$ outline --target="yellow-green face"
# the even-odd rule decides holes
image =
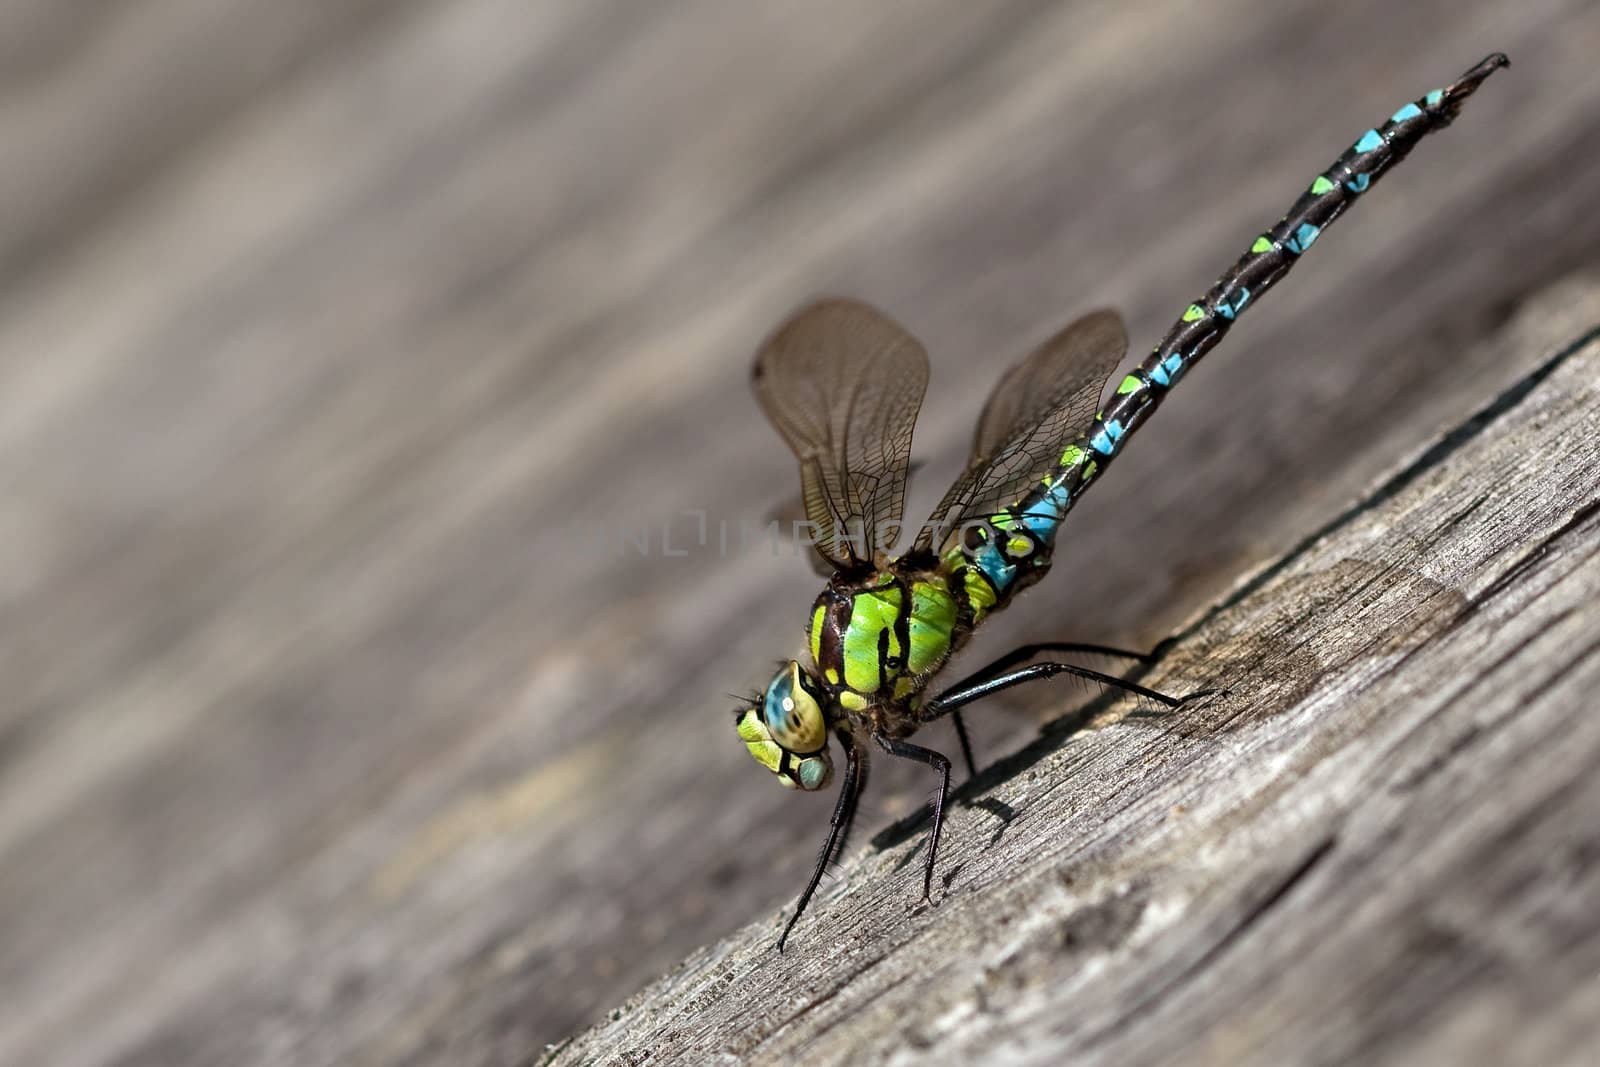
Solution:
[[[754,759],[776,775],[785,787],[810,791],[824,788],[831,779],[832,763],[827,747],[828,724],[820,702],[822,691],[796,661],[789,661],[777,674],[758,701],[738,712],[736,729]]]

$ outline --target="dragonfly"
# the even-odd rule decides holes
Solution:
[[[1444,88],[1426,93],[1359,137],[1201,298],[1188,306],[1148,357],[1101,399],[1129,344],[1116,311],[1091,310],[1006,370],[985,402],[967,464],[905,552],[890,554],[899,541],[912,434],[929,375],[926,351],[900,324],[864,303],[834,297],[809,304],[780,325],[758,349],[751,380],[759,404],[799,462],[802,498],[819,569],[829,581],[812,606],[807,629],[809,663],[787,659],[765,687],[735,708],[736,730],[751,756],[788,788],[817,792],[834,777],[830,739],[844,754],[844,771],[826,839],[807,883],[777,942],[779,953],[841,849],[862,797],[869,750],[927,765],[939,775],[923,868],[923,901],[929,900],[950,787],[950,758],[907,739],[927,723],[951,715],[969,775],[977,773],[961,709],[982,698],[1033,681],[1069,675],[1176,708],[1213,690],[1176,697],[1048,655],[1097,654],[1147,660],[1147,656],[1091,644],[1048,642],[1025,645],[929,696],[931,683],[982,622],[1048,573],[1061,523],[1175,385],[1300,258],[1341,214],[1429,134],[1448,125],[1483,81],[1510,60],[1495,52]]]

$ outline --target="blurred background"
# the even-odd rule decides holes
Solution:
[[[0,1062],[94,1064],[526,1063],[704,942],[791,905],[821,841],[832,797],[787,794],[748,759],[730,728],[732,700],[798,648],[817,580],[801,559],[716,548],[718,523],[760,522],[795,489],[794,465],[747,393],[751,353],[778,319],[819,292],[872,300],[924,339],[934,364],[909,512],[920,521],[960,462],[983,397],[1006,363],[1092,305],[1120,306],[1139,354],[1359,132],[1498,49],[1512,56],[1451,131],[1427,141],[1210,360],[1075,517],[1054,574],[977,642],[972,665],[1028,637],[1150,645],[1526,370],[1472,347],[1543,289],[1596,263],[1600,240],[1600,12],[1587,0],[1142,3],[797,3],[454,0],[153,0],[126,4],[8,0],[0,25]],[[1031,736],[1062,694],[996,700],[973,716],[981,762]],[[926,776],[880,767],[854,845],[927,798]]]

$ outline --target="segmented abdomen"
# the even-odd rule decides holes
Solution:
[[[1273,228],[1258,236],[1238,262],[1216,282],[1203,299],[1189,306],[1148,358],[1120,382],[1114,397],[1083,442],[1101,457],[1102,468],[1118,451],[1123,441],[1146,419],[1178,378],[1221,340],[1238,316],[1260,299],[1298,260],[1351,203],[1408,154],[1425,135],[1449,124],[1464,101],[1491,72],[1509,64],[1505,56],[1493,54],[1449,87],[1433,91],[1396,111],[1384,125],[1365,131],[1345,153],[1315,179]]]
[[[1119,383],[1114,395],[1086,433],[1065,448],[1058,468],[993,521],[994,533],[974,531],[945,557],[945,570],[966,587],[976,623],[990,607],[1003,606],[1011,594],[1039,579],[1048,568],[1054,537],[1066,514],[1183,374],[1221,340],[1236,319],[1282,277],[1355,199],[1364,193],[1427,134],[1450,123],[1465,99],[1494,71],[1510,62],[1497,52],[1452,83],[1400,108],[1382,126],[1367,130],[1332,165],[1316,177],[1276,225],[1256,238],[1248,250],[1201,300],[1190,305],[1148,357]]]

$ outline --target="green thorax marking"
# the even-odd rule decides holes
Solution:
[[[855,711],[874,703],[903,699],[921,689],[915,678],[941,667],[952,650],[959,611],[957,599],[941,573],[903,577],[881,572],[848,587],[828,586],[814,604],[808,634],[809,644],[818,675],[837,691],[840,704]]]
[[[958,613],[957,601],[941,577],[935,577],[915,581],[912,586],[913,602],[909,628],[910,639],[909,672],[918,674],[935,669],[943,664],[950,652]]]
[[[897,632],[904,600],[901,590],[895,585],[879,590],[858,592],[851,599],[851,617],[843,636],[843,672],[846,685],[860,694],[875,692],[897,674],[904,661],[905,650]]]

